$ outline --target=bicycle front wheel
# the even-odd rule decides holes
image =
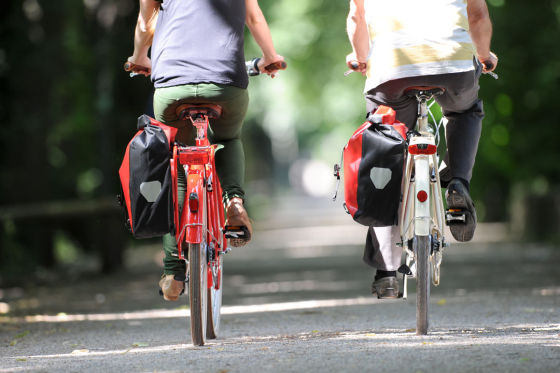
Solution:
[[[208,289],[208,299],[207,330],[206,335],[208,339],[213,339],[217,338],[219,332],[221,316],[223,272],[223,257],[218,257],[211,265],[209,269],[212,277],[212,285]]]
[[[189,244],[188,252],[189,286],[190,320],[192,341],[194,345],[200,346],[204,345],[207,331],[208,298],[207,279],[207,246],[205,241],[200,244]]]
[[[417,296],[416,325],[417,323],[416,332],[417,335],[426,335],[428,328],[428,305],[430,293],[430,271],[429,260],[431,245],[430,236],[415,236],[414,243],[415,241],[416,267],[416,276],[417,286],[416,290]]]

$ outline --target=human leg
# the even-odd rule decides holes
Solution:
[[[475,161],[482,125],[482,120],[484,116],[482,102],[478,97],[478,82],[481,72],[481,66],[477,64],[476,70],[458,74],[449,74],[443,77],[445,82],[446,92],[437,99],[447,120],[446,130],[447,152],[445,160],[446,167],[441,170],[442,185],[447,186],[446,197],[448,210],[457,211],[465,220],[451,220],[449,224],[451,233],[456,240],[461,242],[469,241],[473,238],[477,221],[475,206],[469,194],[469,186]]]
[[[446,135],[447,151],[444,161],[448,169],[442,170],[442,179],[447,183],[453,178],[459,178],[469,183],[472,177],[472,170],[474,166],[482,125],[482,120],[484,116],[482,101],[478,98],[480,67],[476,70],[462,73],[441,75],[440,79],[446,89],[443,95],[436,99],[447,121],[445,128]]]
[[[155,119],[165,124],[179,128],[176,138],[179,142],[190,145],[194,143],[194,132],[191,126],[184,121],[180,121],[175,112],[177,106],[179,101],[194,96],[196,90],[191,86],[182,86],[157,89],[154,94],[154,113]],[[179,295],[184,291],[184,285],[186,270],[186,264],[184,260],[179,259],[177,242],[175,236],[170,233],[163,236],[163,246],[164,256],[163,260],[164,268],[164,273],[159,283],[160,288],[163,294],[165,300],[177,300]],[[183,205],[186,186],[185,174],[183,168],[178,168],[178,205],[180,209]]]
[[[401,79],[397,80],[389,81],[368,92],[365,97],[366,101],[366,108],[368,113],[376,110],[378,106],[383,105],[393,108],[396,112],[396,119],[405,124],[410,129],[414,128],[416,121],[418,110],[418,105],[416,99],[404,95],[404,90],[415,84],[409,83],[409,79]]]
[[[220,118],[211,121],[209,131],[209,138],[212,144],[219,144],[224,147],[216,153],[216,166],[223,191],[223,198],[226,205],[234,196],[245,200],[245,194],[243,189],[245,170],[245,156],[241,139],[241,129],[248,105],[248,91],[237,87],[215,84],[198,84],[197,89],[197,99],[216,103],[222,107],[222,114]]]
[[[402,248],[396,245],[400,240],[400,230],[398,226],[389,226],[385,227],[369,227],[363,260],[369,265],[377,269],[374,281],[372,284],[372,293],[377,294],[378,298],[397,298],[399,292],[396,272],[401,264]]]
[[[216,166],[223,192],[223,201],[226,208],[226,225],[233,227],[246,227],[245,235],[230,239],[230,245],[236,247],[243,246],[251,239],[252,231],[252,224],[244,207],[245,193],[243,189],[245,170],[245,158],[241,136],[241,129],[248,105],[248,94],[246,90],[237,87],[214,84],[199,84],[196,97],[219,104],[222,108],[222,115],[217,119],[211,121],[209,131],[210,143],[222,145],[224,147],[216,153]]]

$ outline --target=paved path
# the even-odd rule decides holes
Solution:
[[[67,283],[24,292],[17,289],[3,289],[0,301],[12,311],[0,321],[0,372],[85,372],[313,372],[557,372],[560,366],[560,247],[511,243],[502,225],[481,225],[473,243],[454,245],[446,251],[442,268],[442,285],[432,289],[430,335],[422,337],[415,336],[415,306],[413,285],[409,300],[378,301],[369,294],[372,273],[360,260],[365,229],[353,223],[340,209],[322,201],[284,199],[274,218],[264,216],[256,229],[255,241],[248,247],[235,250],[226,260],[222,336],[203,347],[193,347],[190,343],[185,297],[178,303],[162,302],[155,289],[160,270],[156,265],[159,249],[155,246],[145,246],[129,251],[129,272],[108,277],[92,276]],[[304,216],[294,206],[305,209]]]

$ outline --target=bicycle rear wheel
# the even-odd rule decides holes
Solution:
[[[216,259],[209,269],[213,279],[212,285],[208,290],[208,301],[207,328],[206,335],[208,339],[213,339],[217,338],[219,332],[221,316],[223,272],[223,257],[217,257]]]
[[[189,294],[190,314],[191,336],[194,345],[200,346],[204,345],[207,331],[208,299],[207,279],[208,275],[207,268],[207,245],[205,241],[199,244],[189,244],[188,252],[189,278]]]
[[[428,328],[428,305],[430,293],[430,269],[429,260],[431,245],[430,236],[415,236],[414,243],[415,243],[416,265],[416,276],[417,286],[416,290],[417,296],[416,325],[417,323],[416,332],[417,335],[426,335]]]

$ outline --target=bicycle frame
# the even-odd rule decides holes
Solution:
[[[410,266],[413,260],[416,264],[416,255],[411,244],[415,237],[428,237],[433,246],[440,247],[445,246],[444,229],[444,209],[438,167],[437,145],[434,134],[430,130],[428,119],[428,112],[427,103],[432,95],[424,95],[420,93],[417,97],[419,102],[419,115],[417,121],[416,134],[410,137],[403,186],[404,193],[399,222],[402,245],[407,255],[405,264],[409,268],[409,275],[414,275],[414,271],[410,270]],[[431,249],[430,258],[432,265],[432,283],[437,286],[439,282],[439,266],[441,262],[441,252],[435,252]],[[407,275],[404,276],[403,298],[407,297]]]
[[[210,144],[207,138],[207,132],[209,121],[207,115],[199,115],[192,121],[197,131],[196,146],[181,146],[175,145],[173,149],[173,157],[171,161],[171,169],[173,182],[174,208],[176,227],[176,237],[180,259],[186,260],[184,244],[198,244],[206,242],[209,248],[209,262],[220,260],[220,254],[227,251],[227,241],[224,237],[223,229],[225,217],[223,208],[221,204],[222,192],[215,166],[215,152],[220,146]],[[183,167],[185,171],[186,181],[185,198],[182,207],[178,207],[178,183],[177,172],[179,167]],[[213,275],[209,269],[208,280],[208,287],[219,286],[221,273],[215,274],[219,277],[213,281]]]

